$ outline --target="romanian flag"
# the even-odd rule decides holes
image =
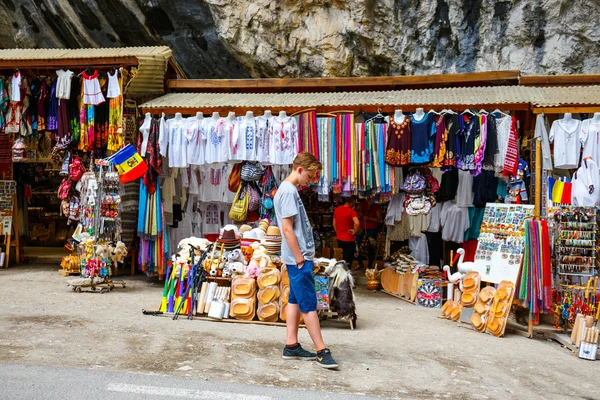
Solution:
[[[557,180],[553,178],[548,178],[548,188],[550,196],[550,200],[554,203],[567,204],[571,204],[572,184],[565,177],[565,181]]]
[[[128,144],[111,157],[111,162],[115,165],[120,176],[120,179],[123,184],[130,182],[142,177],[146,173],[148,169],[147,165],[139,154],[132,145]]]

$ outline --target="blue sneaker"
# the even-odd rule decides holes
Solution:
[[[294,348],[290,348],[286,346],[283,351],[283,359],[288,360],[313,360],[317,357],[316,353],[313,353],[302,348],[303,347],[299,344]]]
[[[339,367],[338,363],[335,361],[331,354],[330,350],[326,348],[321,351],[321,353],[318,353],[316,358],[317,362],[318,365],[324,368],[329,369],[334,369]]]

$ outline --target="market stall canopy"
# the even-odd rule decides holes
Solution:
[[[91,67],[99,68],[120,67],[137,67],[137,72],[125,91],[129,95],[159,94],[164,92],[166,74],[169,69],[171,77],[179,76],[184,78],[183,73],[173,58],[171,49],[166,46],[150,46],[146,47],[98,48],[76,49],[55,49],[51,48],[41,49],[0,49],[0,69],[10,69],[14,68],[29,69],[39,69],[69,68],[73,69]]]
[[[340,110],[357,111],[372,111],[380,108],[384,111],[390,111],[397,107],[405,111],[411,111],[418,107],[433,108],[439,111],[445,107],[460,111],[464,108],[483,108],[487,109],[499,107],[508,110],[528,110],[531,105],[556,107],[564,104],[594,106],[600,106],[600,89],[596,86],[552,87],[545,88],[520,86],[488,86],[486,87],[471,87],[386,91],[318,93],[173,93],[148,101],[140,106],[144,111],[172,113],[179,112],[192,114],[196,111],[228,111],[243,112],[247,110],[258,111],[268,109],[294,112],[313,107],[319,112],[328,112]]]

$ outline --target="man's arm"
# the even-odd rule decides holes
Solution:
[[[352,229],[348,232],[352,235],[356,235],[359,231],[360,225],[360,221],[358,217],[356,216],[352,218],[354,224],[353,229]]]
[[[333,225],[334,231],[337,235],[337,231],[336,220],[334,217],[333,221]]]
[[[296,236],[294,232],[293,227],[294,216],[290,217],[282,218],[282,225],[283,234],[286,240],[287,244],[295,258],[298,268],[302,267],[304,262],[304,258],[300,250]]]

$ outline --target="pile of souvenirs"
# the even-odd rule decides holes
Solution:
[[[269,225],[267,220],[262,220],[255,229],[248,225],[244,225],[239,228],[235,225],[225,225],[217,241],[211,243],[207,239],[192,237],[182,240],[179,244],[179,252],[173,255],[168,265],[160,312],[190,315],[205,315],[215,319],[232,318],[248,321],[256,319],[270,322],[285,321],[289,292],[289,280],[285,266],[280,261],[281,234],[279,228]],[[356,319],[352,277],[344,263],[326,259],[317,259],[315,263],[315,273],[321,273],[329,277],[329,303],[340,312],[340,318]]]

